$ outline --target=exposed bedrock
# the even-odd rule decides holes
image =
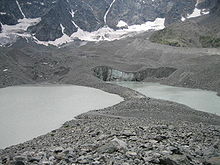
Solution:
[[[176,68],[168,67],[149,68],[135,72],[127,72],[118,70],[108,66],[100,66],[93,68],[94,74],[95,76],[104,81],[112,81],[116,80],[127,81],[142,81],[147,78],[166,78],[168,77],[177,70]]]

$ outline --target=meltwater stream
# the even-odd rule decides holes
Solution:
[[[165,100],[171,101],[183,104],[188,106],[194,109],[211,113],[215,114],[220,115],[220,97],[216,95],[218,94],[215,92],[203,90],[179,87],[175,87],[164,85],[158,83],[140,82],[115,82],[116,84],[133,89],[143,94],[148,97]]]
[[[29,140],[40,135],[45,134],[59,127],[66,121],[73,119],[75,116],[90,110],[100,109],[111,106],[120,102],[124,100],[120,96],[108,93],[97,89],[79,86],[67,85],[61,85],[57,86],[51,85],[53,86],[21,86],[9,87],[0,89],[0,149]]]

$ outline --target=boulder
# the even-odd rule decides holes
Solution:
[[[208,165],[220,165],[220,156],[216,157],[213,157],[211,158],[207,161]]]
[[[173,154],[175,155],[166,156],[159,159],[160,160],[160,164],[163,165],[191,165],[190,161],[185,155],[181,155]]]

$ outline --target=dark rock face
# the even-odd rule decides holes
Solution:
[[[39,0],[35,1],[29,0],[17,0],[19,3],[23,12],[27,18],[36,18],[44,16],[50,9],[55,7],[56,3],[56,1],[52,0]]]
[[[108,6],[106,3],[106,2],[99,0],[95,0],[87,2],[83,2],[80,0],[76,0],[78,1],[69,1],[70,5],[71,5],[71,9],[74,13],[73,21],[83,30],[91,32],[92,31],[96,30],[104,25],[103,18],[102,20],[102,15],[104,12],[103,8],[104,9]]]
[[[220,13],[220,0],[216,0],[216,4],[215,2],[214,6],[211,11],[212,11],[212,13],[219,15]]]
[[[183,1],[176,3],[169,7],[171,7],[171,8],[166,15],[166,18],[165,25],[169,25],[175,22],[180,21],[182,16],[185,15],[189,14],[187,13],[192,13],[194,8],[190,8],[190,6],[195,6],[196,1],[186,0],[184,1]]]
[[[60,24],[62,24],[65,29],[64,28],[64,33],[68,35],[69,35],[76,31],[77,30],[73,23],[70,21],[72,20],[71,11],[68,5],[67,1],[58,1],[55,6],[55,7],[50,10],[47,14],[43,16],[41,22],[35,26],[29,28],[29,31],[33,33],[35,33],[35,35],[39,40],[44,41],[52,40],[53,42],[56,38],[60,38],[63,34],[62,33],[62,28]]]
[[[0,18],[0,22],[3,24],[13,25],[17,23],[17,20],[23,18],[23,17],[18,7],[18,5],[17,5],[15,0],[4,0],[0,1],[0,13],[1,11]]]
[[[202,9],[203,8],[208,8],[213,9],[215,6],[216,8],[216,6],[219,1],[220,0],[202,0],[204,1],[200,1],[197,6],[197,7]]]
[[[18,19],[27,18],[35,18],[42,17],[41,21],[36,25],[28,29],[38,40],[45,41],[54,40],[62,36],[62,29],[59,24],[63,24],[65,34],[70,35],[77,31],[77,26],[81,28],[82,30],[92,32],[106,25],[114,29],[118,29],[117,24],[121,19],[129,25],[140,24],[144,23],[148,21],[153,21],[157,18],[166,18],[166,26],[181,19],[181,15],[192,13],[195,5],[195,0],[178,1],[174,0],[153,0],[155,1],[149,0],[142,1],[136,0],[126,0],[128,1],[120,0],[92,0],[88,1],[82,0],[59,0],[55,1],[51,0],[46,1],[46,0],[33,1],[29,0],[4,0],[0,2],[0,23],[11,25],[18,23]]]
[[[2,14],[0,14],[0,19],[2,24],[14,25],[18,23],[17,18],[14,17],[14,15]]]

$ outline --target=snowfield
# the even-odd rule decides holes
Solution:
[[[60,24],[62,31],[62,36],[54,41],[40,41],[33,35],[27,32],[28,27],[36,24],[40,22],[41,18],[30,19],[26,17],[21,8],[18,2],[16,1],[19,9],[21,13],[24,18],[19,20],[19,23],[15,25],[2,25],[2,33],[0,33],[0,46],[9,45],[16,41],[18,37],[28,38],[32,38],[37,44],[41,44],[46,46],[53,45],[58,47],[66,43],[72,42],[77,39],[84,41],[96,42],[103,41],[109,41],[118,40],[127,37],[133,36],[140,33],[151,30],[160,30],[165,28],[164,23],[166,18],[157,18],[153,21],[149,21],[139,25],[133,25],[129,26],[124,20],[120,20],[116,26],[118,29],[115,30],[107,26],[107,16],[111,8],[114,4],[115,0],[113,0],[108,9],[104,15],[103,19],[106,25],[96,31],[91,32],[83,31],[72,19],[72,23],[78,30],[70,36],[64,33],[65,29],[64,25]],[[198,9],[196,5],[193,13],[182,17],[181,21],[185,21],[187,19],[201,16],[202,15],[209,14],[210,11]],[[75,11],[69,11],[73,19],[74,17]],[[0,13],[3,14],[5,13]]]
[[[50,45],[59,46],[65,43],[68,43],[74,41],[74,39],[79,39],[83,41],[91,41],[95,42],[104,41],[110,41],[117,40],[140,33],[151,30],[159,30],[165,28],[164,24],[165,18],[157,18],[156,20],[152,22],[150,21],[140,25],[136,25],[128,26],[126,28],[115,30],[107,26],[105,26],[101,28],[96,31],[92,32],[83,31],[80,27],[76,25],[76,26],[78,29],[78,31],[69,36],[64,33],[64,29],[63,25],[61,28],[63,29],[63,35],[62,37],[57,39],[54,41],[43,42],[38,40],[35,37],[35,41],[39,44],[42,44],[47,46]],[[120,21],[119,21],[118,25],[122,25],[122,22]],[[123,25],[124,25],[128,24],[124,22],[123,21]],[[73,21],[74,25],[76,24]]]
[[[12,42],[16,41],[17,37],[22,37],[26,38],[27,37],[31,37],[31,36],[27,31],[28,27],[31,26],[32,26],[40,22],[41,20],[41,18],[30,19],[28,18],[18,19],[18,24],[14,25],[2,25],[2,32],[0,34],[0,46],[3,46],[7,44],[14,43]]]

